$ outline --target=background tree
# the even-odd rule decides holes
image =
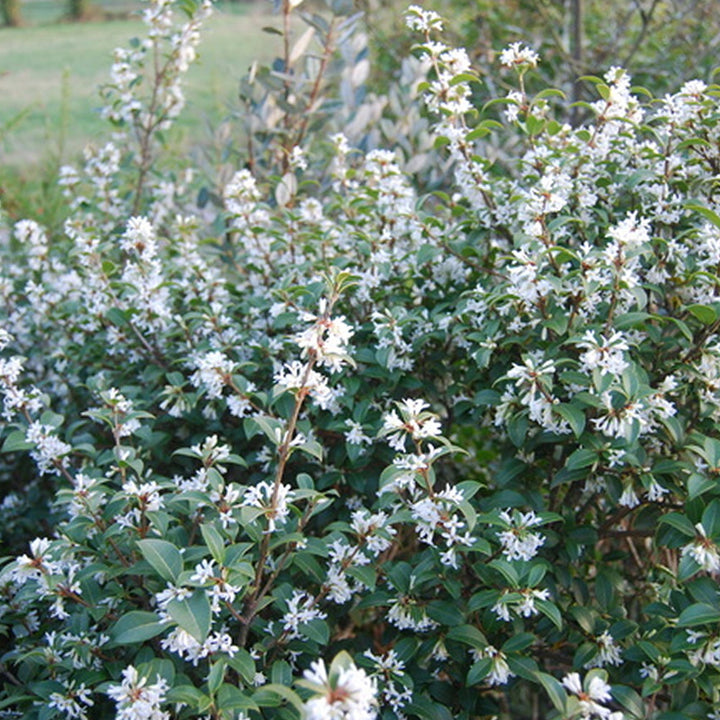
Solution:
[[[69,15],[72,20],[83,20],[88,18],[92,11],[92,4],[91,0],[69,0]]]
[[[17,26],[21,24],[21,19],[20,0],[0,0],[0,13],[2,16],[3,24],[9,26]]]

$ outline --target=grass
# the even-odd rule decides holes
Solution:
[[[22,171],[37,165],[49,157],[65,162],[73,160],[87,143],[108,137],[109,125],[99,117],[100,98],[96,89],[108,79],[113,47],[127,46],[129,38],[142,34],[144,26],[138,19],[56,24],[58,7],[65,6],[60,0],[26,0],[23,13],[28,25],[20,28],[0,28],[0,138],[5,127],[5,138],[0,140],[0,168]],[[199,140],[207,121],[217,122],[227,113],[227,105],[236,97],[238,82],[254,59],[269,61],[279,50],[278,38],[260,31],[263,26],[277,23],[277,19],[259,11],[254,4],[232,3],[221,8],[209,22],[200,47],[200,59],[188,74],[186,88],[187,105],[178,126],[186,136]],[[95,4],[113,10],[137,6],[136,2],[106,0]],[[15,119],[16,123],[7,131],[7,126]]]

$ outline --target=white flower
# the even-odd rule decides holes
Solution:
[[[154,684],[148,686],[148,678],[139,678],[136,668],[129,665],[122,673],[123,679],[121,685],[113,685],[108,688],[107,693],[115,702],[117,706],[116,720],[169,720],[170,714],[160,709],[160,705],[165,701],[165,695],[169,687],[166,681],[158,675]]]
[[[289,485],[278,484],[276,489],[274,484],[263,481],[254,486],[248,488],[245,492],[242,502],[243,506],[262,508],[268,521],[268,532],[274,532],[278,523],[283,525],[290,511],[288,504],[294,497],[294,493]]]
[[[537,517],[532,510],[525,514],[516,512],[512,515],[507,511],[502,511],[499,516],[510,527],[497,535],[503,547],[503,552],[508,560],[529,560],[537,554],[538,550],[545,542],[545,537],[539,534],[528,530],[528,528],[541,523],[542,519]]]
[[[638,220],[636,212],[630,212],[626,218],[617,225],[608,230],[608,235],[620,245],[625,248],[640,248],[649,244],[650,240],[649,228],[650,222],[648,219],[644,219]]]
[[[621,648],[615,642],[614,638],[606,631],[596,638],[598,645],[599,653],[592,660],[585,664],[585,668],[602,667],[606,665],[622,665]]]
[[[431,30],[442,30],[442,19],[437,13],[431,10],[425,10],[417,5],[410,5],[406,12],[406,24],[411,30],[419,32],[428,32]]]
[[[536,67],[539,60],[539,55],[529,47],[525,46],[520,42],[515,42],[502,51],[500,57],[500,63],[505,67],[511,68],[514,67]]]
[[[491,658],[491,669],[486,681],[490,686],[499,685],[505,685],[515,675],[510,669],[506,659],[506,654],[491,645],[487,645],[484,649],[472,652],[473,656],[476,660],[487,658]]]
[[[53,707],[64,713],[67,718],[81,720],[87,720],[86,708],[94,705],[94,701],[90,698],[90,691],[83,682],[76,688],[75,683],[71,682],[66,688],[65,693],[61,693],[55,692],[50,695],[48,706]]]
[[[586,350],[580,357],[583,369],[590,372],[595,369],[599,369],[602,375],[608,374],[618,376],[629,367],[629,363],[624,359],[624,353],[629,347],[621,332],[613,332],[609,338],[601,334],[597,336],[593,331],[587,331],[577,346]]]
[[[613,713],[601,703],[608,703],[611,699],[610,686],[598,675],[594,675],[583,684],[578,673],[573,672],[565,676],[562,682],[566,689],[578,697],[582,720],[588,720],[595,718],[606,720],[623,720],[623,713]]]
[[[224,387],[228,382],[236,364],[220,351],[213,351],[197,357],[193,360],[197,371],[191,377],[191,381],[197,388],[204,387],[209,398],[217,398],[221,396]]]
[[[681,552],[683,556],[688,555],[699,565],[705,570],[709,572],[720,572],[720,552],[718,546],[708,537],[702,524],[699,523],[695,525],[698,534],[695,541],[688,545],[684,546]]]
[[[357,445],[372,444],[372,439],[365,434],[363,428],[362,424],[351,419],[346,419],[346,425],[349,429],[345,434],[346,443]]]
[[[388,442],[393,449],[402,452],[405,448],[405,442],[407,435],[416,441],[424,439],[439,437],[441,433],[441,426],[436,415],[427,411],[429,404],[422,400],[417,399],[404,399],[396,404],[400,412],[399,416],[394,410],[385,415],[383,419],[383,425],[380,436],[389,435]]]
[[[282,618],[283,630],[287,635],[289,639],[302,638],[303,634],[302,630],[300,626],[309,622],[315,619],[324,619],[327,615],[315,606],[315,599],[305,591],[298,590],[294,590],[292,596],[287,602],[287,610]]]
[[[310,327],[295,336],[295,342],[303,351],[303,356],[310,355],[315,357],[319,365],[328,367],[333,371],[339,371],[344,364],[353,364],[347,350],[347,345],[354,332],[343,316],[332,318],[325,311],[325,301],[320,303],[320,313],[316,316],[305,314],[304,319],[313,323]]]
[[[618,500],[619,505],[630,508],[636,507],[640,502],[631,483],[624,487],[622,494]]]
[[[363,670],[356,667],[348,657],[348,661],[338,668],[332,663],[330,677],[322,660],[311,663],[311,668],[304,672],[305,684],[317,694],[305,703],[305,720],[374,720],[377,716],[377,687],[374,679],[370,678]]]

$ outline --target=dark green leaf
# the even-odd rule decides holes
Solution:
[[[167,607],[168,614],[177,624],[199,642],[204,642],[209,632],[211,623],[211,609],[205,590],[197,590],[193,595],[182,600],[172,600]]]
[[[142,611],[132,611],[122,616],[110,630],[110,635],[112,642],[116,645],[124,645],[136,643],[155,637],[168,627],[166,623],[161,623],[155,613]]]
[[[174,584],[183,568],[183,564],[182,557],[178,549],[171,543],[164,540],[156,539],[144,539],[137,542],[139,548],[144,557],[163,579]]]

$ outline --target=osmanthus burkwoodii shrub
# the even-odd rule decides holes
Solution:
[[[58,522],[17,557],[7,559],[1,575],[3,718],[181,718],[311,720],[542,718],[717,718],[720,705],[720,434],[720,218],[716,201],[720,158],[718,88],[693,79],[662,100],[635,90],[619,67],[594,80],[599,98],[586,108],[594,120],[571,128],[563,98],[551,89],[531,94],[536,54],[520,44],[505,49],[497,72],[517,89],[479,110],[470,101],[482,93],[464,52],[442,44],[440,19],[431,11],[410,7],[407,24],[418,34],[424,116],[455,179],[441,192],[419,198],[401,156],[390,149],[357,147],[338,131],[314,138],[312,126],[297,137],[291,115],[275,140],[301,137],[279,174],[239,169],[203,208],[189,198],[194,183],[178,157],[163,159],[158,136],[181,104],[179,78],[193,57],[200,20],[211,8],[183,3],[190,17],[175,25],[172,2],[161,0],[148,7],[149,37],[115,59],[107,113],[122,135],[88,156],[86,168],[61,175],[74,209],[59,238],[28,220],[9,228],[2,261],[3,328],[0,332],[5,457],[19,469],[29,454],[37,477],[55,482]],[[495,159],[484,151],[506,139],[518,154]],[[294,75],[279,73],[281,107]],[[163,181],[164,162],[179,168]]]

